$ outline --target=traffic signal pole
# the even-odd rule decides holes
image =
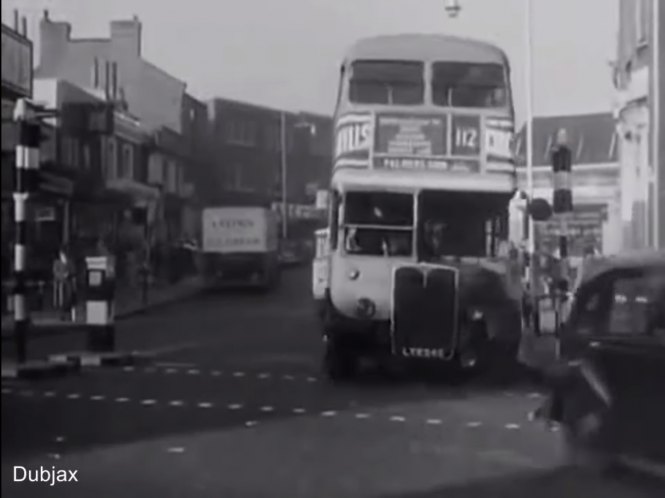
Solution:
[[[551,158],[553,173],[553,211],[559,220],[559,235],[558,239],[560,272],[556,287],[557,295],[555,314],[555,327],[557,354],[557,358],[560,358],[561,351],[560,332],[564,307],[567,301],[570,284],[570,268],[568,256],[569,250],[569,240],[568,219],[573,211],[572,178],[572,154],[570,149],[567,145],[566,131],[562,129],[557,133],[557,144],[552,151]]]
[[[19,99],[15,107],[14,118],[18,126],[18,141],[15,152],[15,177],[13,197],[14,205],[15,238],[14,251],[14,287],[13,294],[16,355],[18,363],[24,363],[27,358],[27,337],[30,320],[30,311],[26,296],[28,285],[27,270],[28,264],[28,221],[27,210],[29,201],[36,185],[36,178],[40,163],[40,152],[41,128],[39,120],[29,102],[25,99]]]

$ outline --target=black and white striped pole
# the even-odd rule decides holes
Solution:
[[[13,117],[18,127],[18,141],[15,151],[15,175],[13,199],[14,203],[15,236],[14,257],[14,290],[13,294],[16,350],[17,360],[20,364],[25,362],[27,355],[27,337],[30,320],[30,312],[27,298],[28,282],[28,203],[37,183],[37,175],[40,163],[40,154],[39,147],[41,139],[41,128],[39,119],[28,99],[19,99],[16,104]]]
[[[572,153],[567,144],[567,132],[562,128],[557,134],[557,142],[551,153],[551,159],[553,170],[553,201],[552,205],[554,214],[558,217],[560,230],[558,240],[560,264],[559,280],[556,287],[559,297],[557,301],[556,318],[556,331],[558,339],[561,322],[563,308],[566,302],[569,289],[570,273],[568,258],[568,248],[569,244],[568,235],[568,219],[573,211],[572,176]],[[560,353],[560,341],[557,339],[557,357]]]

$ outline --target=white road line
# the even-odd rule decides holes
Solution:
[[[189,369],[187,372],[188,375],[198,375],[200,374],[200,370],[196,369]]]
[[[260,412],[261,411],[265,413],[272,412],[274,411],[274,407],[270,406],[264,406],[260,408]]]
[[[233,373],[233,377],[237,378],[241,378],[245,376],[245,373],[241,371],[237,371]]]
[[[256,421],[246,421],[245,424],[246,427],[253,427],[257,425],[259,423]]]
[[[356,413],[355,416],[356,419],[366,419],[370,418],[370,414],[366,413]]]
[[[292,410],[294,414],[302,414],[306,413],[306,410],[303,408],[295,408]]]
[[[292,375],[284,375],[283,378],[285,380],[291,381],[295,379],[294,378]]]
[[[466,427],[473,428],[477,428],[482,426],[483,425],[482,422],[478,421],[472,421],[466,423]]]
[[[164,367],[185,368],[192,368],[196,366],[194,363],[186,362],[157,362],[154,364],[158,367]]]
[[[426,424],[431,425],[440,425],[442,424],[442,420],[440,419],[427,419],[426,422]]]
[[[180,407],[184,405],[184,402],[181,400],[173,400],[169,402],[169,406]]]
[[[510,423],[505,425],[505,428],[509,430],[519,430],[520,428],[520,424]]]
[[[322,418],[323,417],[333,417],[338,413],[335,411],[325,411],[321,413]]]
[[[136,369],[132,366],[125,366],[123,369],[124,372],[134,372],[135,370]]]
[[[406,421],[405,417],[401,416],[391,416],[389,419],[390,421],[395,422],[404,422]]]
[[[62,443],[64,442],[66,438],[62,436],[58,436],[53,440],[57,443]]]
[[[45,391],[43,394],[44,397],[54,397],[56,396],[56,392],[54,391]]]
[[[174,368],[167,368],[165,371],[166,374],[174,374],[178,373],[178,369]]]
[[[212,408],[213,406],[213,404],[209,402],[201,402],[196,405],[200,408]]]
[[[121,403],[126,403],[130,401],[130,398],[126,397],[117,397],[115,400],[116,402]]]
[[[238,403],[235,403],[227,405],[227,408],[231,410],[238,410],[242,408],[243,406],[243,405]]]
[[[141,401],[141,404],[145,406],[151,406],[156,404],[156,400],[152,399],[145,399]]]
[[[101,401],[105,399],[105,396],[103,395],[94,395],[89,398],[93,401]]]
[[[271,374],[269,373],[260,373],[258,376],[259,379],[267,379],[271,377]]]
[[[72,393],[68,395],[67,394],[67,399],[72,399],[70,400],[78,399],[82,396],[81,395],[77,393]]]
[[[312,383],[317,382],[317,378],[313,377],[309,376],[311,377],[307,377],[307,382],[308,382]]]
[[[171,447],[167,449],[168,454],[169,453],[184,453],[185,449],[182,447]]]
[[[218,370],[213,370],[211,373],[212,376],[217,377],[218,377],[222,375],[222,372]]]

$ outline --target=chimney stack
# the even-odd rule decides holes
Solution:
[[[21,34],[25,37],[29,36],[28,35],[27,23],[27,19],[24,15],[24,17],[22,17],[22,30]]]
[[[114,103],[117,99],[118,91],[118,83],[117,66],[118,68],[117,62],[112,62],[112,96]]]
[[[110,70],[111,66],[109,61],[105,61],[105,84],[104,88],[105,92],[105,96],[106,100],[110,100],[110,85],[111,81],[110,74]]]
[[[17,33],[19,30],[20,18],[18,9],[14,9],[13,14],[14,12],[14,29]]]
[[[43,20],[48,21],[50,20],[49,15],[49,11],[48,9],[44,9],[43,14]]]
[[[91,78],[92,88],[94,89],[98,89],[99,87],[99,58],[95,57],[93,62]]]

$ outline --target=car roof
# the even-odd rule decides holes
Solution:
[[[630,269],[657,268],[665,270],[665,250],[641,250],[639,251],[632,251],[610,256],[592,257],[584,260],[581,267],[582,277],[579,285],[581,285],[605,273],[619,269]]]

